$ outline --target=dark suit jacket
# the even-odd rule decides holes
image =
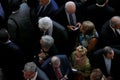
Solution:
[[[96,26],[96,30],[97,30],[99,34],[101,30],[103,24],[113,16],[115,15],[115,10],[111,7],[108,5],[107,5],[103,7],[99,7],[95,5],[97,4],[93,4],[93,5],[88,6],[87,11],[87,20],[88,20],[92,21],[95,25]]]
[[[117,36],[117,38],[113,30],[112,29],[111,27],[110,29],[109,22],[108,20],[103,26],[101,32],[100,37],[101,43],[102,41],[102,46],[107,46],[105,45],[113,47],[120,49],[120,36]]]
[[[38,75],[37,76],[36,80],[49,80],[48,76],[46,75],[44,71],[43,71],[39,68],[37,68]]]
[[[7,43],[5,44],[0,42],[0,66],[2,69],[4,75],[6,79],[18,80],[22,80],[21,79],[23,75],[22,74],[22,70],[24,63],[24,57],[22,52],[18,46],[12,42]]]
[[[114,59],[112,59],[111,65],[110,76],[114,77],[113,78],[113,80],[119,80],[120,78],[119,73],[120,75],[120,67],[119,69],[120,65],[120,50],[114,49],[113,47],[114,53]],[[100,49],[98,50],[94,53],[93,60],[91,64],[92,64],[92,68],[100,68],[101,69],[103,73],[106,77],[109,76],[107,72],[104,59],[103,54],[103,49]]]
[[[66,56],[67,55],[55,55],[58,56],[60,58],[61,64],[60,69],[63,76],[66,74],[68,75],[68,78],[71,72],[71,69],[70,64]],[[45,71],[48,76],[50,80],[57,80],[57,78],[54,71],[50,61],[52,59],[50,58],[48,59],[42,64],[41,68]]]
[[[58,7],[57,3],[53,0],[50,1],[50,2],[45,9],[43,13],[44,14],[39,15],[38,13],[38,17],[43,17],[48,16],[52,18],[55,14],[59,8]],[[39,9],[41,6],[42,5],[39,5]]]
[[[55,21],[53,21],[53,28],[52,37],[54,38],[54,42],[56,47],[60,53],[67,54],[67,49],[68,35],[66,29],[60,24]]]

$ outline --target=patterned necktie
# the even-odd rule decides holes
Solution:
[[[72,14],[69,14],[70,25],[76,25],[74,23]]]
[[[58,79],[59,80],[62,78],[62,75],[59,69],[60,68],[55,68],[55,72]]]

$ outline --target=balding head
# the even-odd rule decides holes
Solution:
[[[66,11],[71,14],[75,13],[76,9],[76,6],[74,2],[72,1],[68,1],[67,3],[66,1],[65,7]]]
[[[120,16],[114,16],[110,19],[110,23],[111,27],[116,29],[120,29]]]
[[[60,60],[57,56],[53,56],[51,59],[52,66],[55,67],[59,67],[60,65]]]

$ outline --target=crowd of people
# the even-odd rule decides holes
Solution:
[[[120,12],[119,5],[120,1],[116,0],[59,0],[0,0],[0,80],[120,80],[120,75],[119,77],[120,71]]]

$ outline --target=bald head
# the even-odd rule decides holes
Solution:
[[[113,16],[110,21],[110,23],[111,27],[116,29],[120,29],[120,16]]]
[[[66,1],[65,7],[66,11],[71,14],[75,13],[76,9],[76,6],[74,2],[72,1],[68,1],[67,3]]]
[[[52,62],[53,67],[59,67],[60,65],[60,60],[57,56],[53,56],[51,59],[51,64]]]

